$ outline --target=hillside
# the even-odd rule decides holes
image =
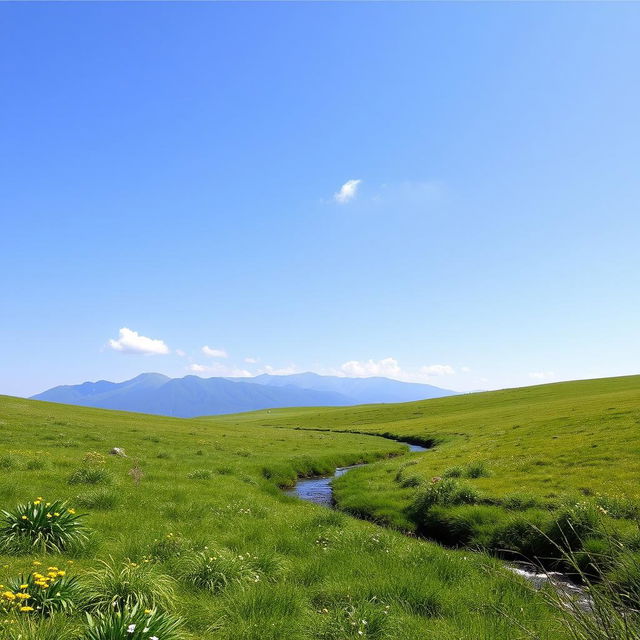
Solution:
[[[523,624],[542,640],[565,640],[567,633],[552,609],[518,577],[484,554],[455,553],[283,495],[277,484],[291,484],[298,475],[326,472],[338,466],[401,454],[407,448],[390,440],[359,435],[262,427],[267,412],[207,419],[177,419],[0,397],[1,508],[11,511],[27,501],[67,499],[89,528],[89,544],[56,553],[28,550],[17,556],[9,545],[0,556],[0,580],[5,586],[34,570],[34,562],[65,569],[67,577],[78,578],[86,595],[92,587],[103,601],[120,589],[132,590],[140,597],[159,597],[166,615],[184,618],[184,637],[229,640],[340,640],[354,638],[390,640],[432,637],[441,640],[515,640]],[[19,637],[31,640],[76,640],[75,627],[86,624],[82,611],[71,615],[59,615]],[[5,628],[11,640],[31,620],[23,615],[20,625]],[[106,455],[113,446],[124,448],[128,458]],[[308,413],[320,421],[323,410]],[[517,624],[508,614],[518,610]]]
[[[75,385],[58,386],[36,395],[32,399],[76,405],[180,417],[193,417],[201,415],[233,413],[296,406],[338,406],[355,405],[370,402],[397,402],[453,395],[455,392],[427,385],[401,382],[385,378],[351,378],[319,375],[311,373],[282,376],[264,374],[253,378],[203,378],[191,375],[175,379],[156,373],[146,373],[124,382],[116,383],[103,380]]]
[[[351,408],[280,410],[267,415],[259,413],[241,418],[243,423],[304,429],[348,431],[408,438],[435,445],[433,450],[407,465],[401,459],[378,463],[349,474],[335,482],[337,502],[346,510],[404,529],[409,529],[448,544],[468,544],[502,552],[522,553],[528,556],[552,553],[544,539],[533,541],[522,537],[533,522],[542,530],[551,529],[556,518],[574,516],[576,508],[588,510],[590,524],[585,536],[598,538],[594,519],[602,520],[598,526],[615,532],[633,547],[640,544],[637,522],[640,517],[640,376],[561,383],[467,395],[392,406],[370,406]],[[464,490],[466,497],[443,501],[434,508],[425,509],[423,499],[435,493],[433,487],[451,486]]]

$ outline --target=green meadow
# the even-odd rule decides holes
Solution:
[[[615,541],[617,557],[634,558],[640,548],[637,524],[640,470],[640,376],[542,386],[397,405],[276,410],[196,419],[179,419],[52,404],[2,396],[0,402],[0,508],[5,512],[0,527],[0,637],[10,640],[163,640],[207,638],[233,640],[347,640],[351,638],[461,640],[560,640],[572,637],[559,612],[495,556],[507,553],[557,557],[560,546],[578,552],[586,570],[604,573],[631,594],[638,576],[596,550]],[[335,482],[339,512],[285,496],[280,488],[293,485],[298,477],[322,474],[358,462],[371,462]],[[434,445],[429,452],[413,454],[397,438]],[[124,449],[126,457],[108,454],[114,446]]]
[[[303,409],[280,411],[276,415],[253,417],[254,423],[303,429],[359,432],[422,442],[434,448],[425,454],[384,461],[353,471],[334,482],[336,501],[344,511],[402,530],[414,532],[450,546],[480,548],[512,559],[534,559],[556,569],[561,550],[576,552],[579,569],[594,573],[609,570],[621,590],[640,586],[640,531],[640,376],[625,377],[554,384],[444,398],[424,402],[318,410]],[[629,553],[635,569],[622,571],[611,556],[616,554],[628,565]],[[611,543],[620,553],[610,554]]]

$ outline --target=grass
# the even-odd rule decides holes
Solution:
[[[335,482],[337,503],[350,513],[404,530],[416,532],[448,544],[470,546],[546,560],[560,542],[573,540],[579,551],[582,538],[574,529],[589,526],[592,540],[610,533],[630,548],[638,545],[638,521],[640,514],[640,376],[563,383],[453,397],[413,403],[342,408],[274,410],[242,416],[242,425],[253,424],[268,428],[309,429],[319,433],[334,432],[360,433],[436,444],[432,451],[407,460],[393,459],[353,471]],[[215,418],[217,423],[240,424],[237,416]]]
[[[544,640],[562,640],[567,636],[552,607],[488,555],[448,550],[284,495],[279,487],[292,485],[298,476],[329,472],[337,467],[360,462],[393,461],[393,469],[410,459],[402,443],[363,435],[275,428],[283,425],[266,413],[210,419],[178,419],[51,404],[0,396],[0,445],[7,461],[0,479],[0,504],[7,512],[40,496],[46,501],[67,500],[69,507],[88,514],[83,520],[91,535],[86,545],[56,552],[33,548],[22,555],[4,552],[0,557],[0,583],[6,585],[18,577],[53,566],[77,581],[77,606],[45,619],[34,611],[21,612],[6,598],[0,637],[40,640],[51,637],[62,640],[130,638],[124,625],[153,614],[171,637],[246,640],[342,640],[349,637],[387,639],[432,637],[438,640],[516,640],[527,637],[519,625],[532,629]],[[110,482],[68,484],[78,469],[100,470]],[[113,446],[125,448],[128,458],[107,455]],[[500,611],[520,611],[517,626]],[[35,459],[44,461],[35,470],[25,462]]]
[[[83,637],[118,638],[124,620],[155,611],[177,638],[341,640],[349,637],[467,639],[566,638],[570,629],[547,602],[486,554],[449,550],[284,496],[279,487],[292,486],[297,477],[322,474],[356,462],[374,462],[337,480],[336,497],[344,511],[402,530],[416,532],[444,543],[543,558],[569,554],[587,580],[595,578],[633,601],[638,579],[640,492],[640,376],[541,386],[396,405],[276,410],[185,420],[67,406],[1,397],[0,508],[15,516],[10,524],[22,528],[21,507],[32,509],[37,496],[87,515],[82,522],[86,545],[5,545],[0,582],[13,585],[35,572],[33,561],[60,568],[78,593],[75,601],[42,622],[30,611],[20,613],[8,598],[5,635],[26,627],[23,638],[46,637],[58,625],[71,640]],[[428,453],[408,454],[398,439],[435,446]],[[126,449],[128,458],[107,455],[113,446]],[[90,624],[82,611],[91,611]]]

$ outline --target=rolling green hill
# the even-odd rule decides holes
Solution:
[[[334,486],[339,505],[351,513],[453,545],[477,546],[500,552],[541,558],[558,555],[555,547],[567,533],[567,528],[581,528],[579,550],[602,548],[603,529],[613,534],[628,548],[640,550],[640,376],[561,383],[452,397],[398,405],[374,405],[351,408],[277,410],[267,414],[245,414],[241,423],[304,429],[359,432],[414,440],[435,445],[431,452],[408,462],[397,459],[356,470],[337,480]],[[569,523],[561,532],[556,529],[558,518]],[[535,537],[532,524],[543,532]]]
[[[37,611],[18,612],[5,601],[0,636],[9,640],[91,640],[107,636],[89,636],[83,611],[124,611],[123,625],[136,597],[147,609],[183,619],[182,635],[167,633],[162,640],[206,638],[232,640],[341,640],[352,639],[518,640],[530,637],[559,640],[570,636],[554,610],[524,582],[488,554],[453,550],[283,495],[278,486],[291,485],[298,476],[324,473],[342,465],[365,461],[374,463],[345,475],[337,482],[337,499],[346,510],[455,545],[468,544],[494,550],[498,540],[516,549],[525,541],[538,551],[529,534],[531,520],[550,529],[558,518],[600,527],[603,520],[633,555],[635,548],[640,451],[640,376],[551,385],[402,404],[337,408],[282,409],[201,419],[180,419],[70,406],[0,396],[0,508],[10,512],[23,502],[38,506],[64,498],[89,529],[88,543],[69,544],[58,553],[11,542],[0,524],[0,584],[18,587],[36,567],[52,565],[79,581],[76,609],[42,620]],[[436,444],[431,452],[407,455],[407,446],[388,438],[402,438]],[[114,446],[124,448],[127,458],[108,454]],[[601,531],[583,529],[594,545]]]
[[[402,454],[407,447],[389,440],[357,435],[257,428],[254,414],[220,421],[166,418],[0,397],[0,499],[3,510],[12,511],[19,504],[66,499],[90,530],[88,544],[65,547],[62,554],[5,544],[0,560],[0,583],[17,589],[31,572],[50,565],[81,581],[77,607],[109,611],[111,599],[129,611],[125,594],[184,619],[183,636],[154,634],[166,640],[176,637],[226,639],[317,640],[416,638],[510,640],[521,637],[520,626],[536,630],[540,638],[557,640],[566,636],[553,611],[525,583],[486,555],[449,551],[284,495],[276,485],[294,482],[296,475],[325,472],[339,465]],[[44,620],[35,612],[4,613],[0,637],[25,640],[92,640],[81,610]],[[124,448],[127,457],[107,455],[113,446]],[[123,620],[117,637],[127,638]],[[509,616],[512,611],[519,611],[517,625]]]

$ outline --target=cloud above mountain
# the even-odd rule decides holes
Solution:
[[[377,361],[372,359],[361,361],[353,360],[343,363],[338,371],[342,375],[353,377],[363,377],[380,376],[408,382],[429,382],[435,377],[451,375],[455,375],[456,371],[452,365],[438,364],[421,366],[417,369],[403,369],[396,358],[388,357]]]
[[[162,339],[154,339],[141,335],[137,332],[123,326],[119,331],[119,337],[116,339],[110,339],[108,344],[111,349],[126,354],[159,355],[164,355],[170,353],[170,349]]]

